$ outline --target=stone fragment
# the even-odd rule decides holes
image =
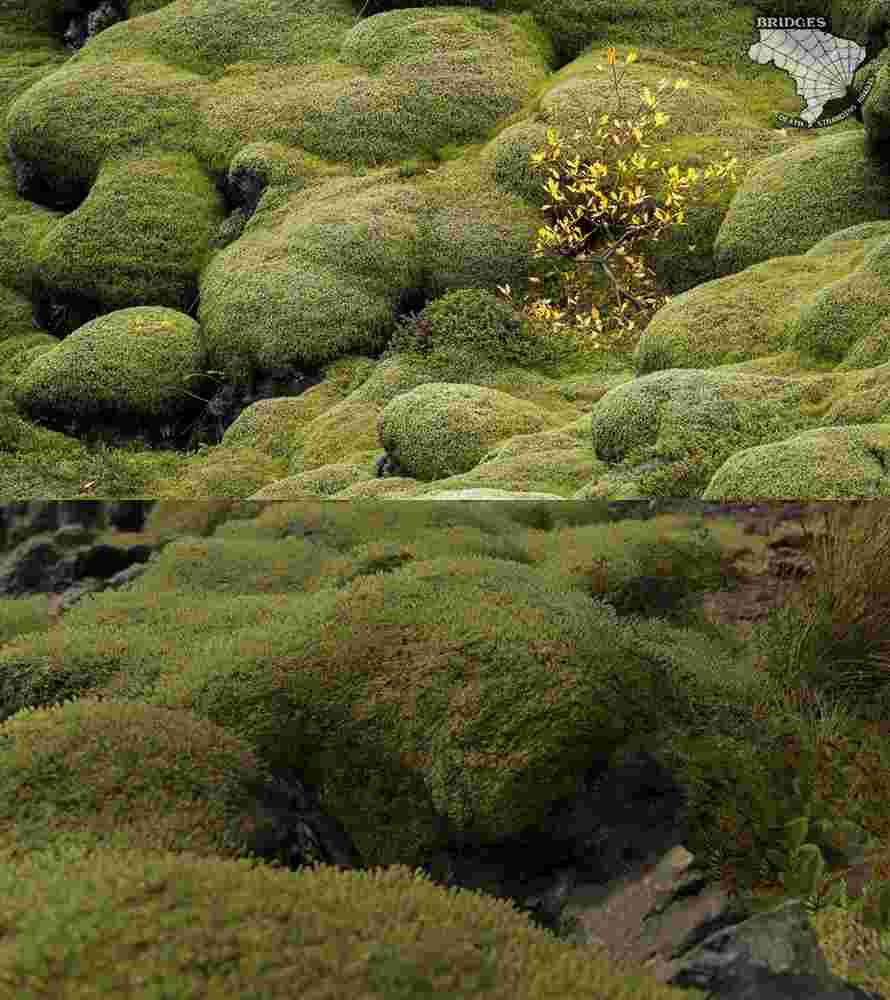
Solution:
[[[387,451],[376,461],[376,478],[383,478],[403,475],[403,471],[395,457],[391,456]]]
[[[125,19],[124,13],[110,0],[103,0],[98,5],[91,9],[72,16],[64,35],[65,46],[68,51],[74,53],[78,51],[93,37],[111,25]]]

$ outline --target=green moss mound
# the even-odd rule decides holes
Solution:
[[[48,601],[46,594],[38,594],[25,597],[9,598],[0,598],[0,647],[20,635],[35,631],[45,630],[49,625]]]
[[[508,903],[465,891],[445,891],[403,865],[388,870],[344,871],[321,865],[295,874],[244,860],[220,861],[142,851],[68,849],[37,853],[15,866],[0,866],[0,920],[16,942],[16,961],[3,972],[0,999],[30,995],[36,983],[50,983],[70,1000],[112,996],[216,1000],[326,996],[404,1000],[429,997],[501,1000],[675,1000],[700,996],[700,992],[660,986],[642,975],[616,974],[581,950],[533,926]]]
[[[257,820],[251,817],[247,789],[268,776],[252,751],[241,740],[215,725],[184,712],[166,711],[145,704],[85,699],[43,709],[23,709],[3,724],[0,763],[0,848],[9,859],[74,841],[87,845],[109,844],[189,852],[208,857],[238,857],[246,835],[255,833]]]
[[[674,536],[638,545],[628,552],[629,561],[642,567],[642,572],[623,581],[608,598],[620,615],[656,615],[678,622],[699,623],[696,613],[700,607],[703,594],[730,586],[731,582],[720,546],[703,531],[701,537],[692,539]]]
[[[575,355],[577,347],[570,339],[538,333],[522,312],[486,290],[470,288],[452,291],[432,301],[418,314],[399,324],[388,348],[389,353],[409,351],[455,358],[462,356],[487,359],[501,365],[516,365],[527,368],[549,367]]]
[[[28,706],[45,706],[103,690],[106,695],[128,700],[144,698],[162,674],[196,642],[206,642],[218,632],[231,633],[240,627],[302,617],[304,599],[347,585],[360,577],[392,572],[421,560],[447,555],[485,555],[527,564],[531,560],[522,541],[500,530],[506,519],[475,504],[441,503],[412,505],[409,513],[401,516],[386,504],[341,505],[225,502],[195,503],[175,501],[157,503],[141,537],[148,541],[165,540],[159,557],[133,585],[93,595],[65,615],[63,630],[50,628],[45,597],[0,601],[0,722]],[[382,541],[399,525],[398,542]]]
[[[269,531],[259,535],[251,522],[230,522],[220,528],[212,538],[197,538],[173,542],[166,548],[156,571],[156,584],[181,591],[246,594],[312,592],[325,588],[339,588],[360,576],[396,570],[422,559],[448,555],[485,555],[528,564],[532,560],[522,543],[509,536],[495,535],[477,526],[457,526],[434,531],[421,527],[416,531],[400,532],[397,540],[383,541],[364,530],[352,534],[323,517],[306,518],[292,534],[274,540]]]
[[[233,499],[216,499],[204,501],[161,500],[156,503],[145,522],[143,534],[162,541],[180,538],[184,535],[230,537],[240,532],[261,539],[281,539],[288,534],[292,524],[298,521],[317,543],[342,553],[356,545],[396,533],[401,541],[406,537],[460,528],[476,529],[494,539],[500,539],[509,532],[515,512],[516,503],[492,501],[441,501],[394,506],[391,502],[371,500],[360,504],[323,502],[318,500],[294,501],[248,501]],[[583,511],[593,506],[586,501],[567,505]]]
[[[490,838],[507,836],[538,820],[551,801],[567,793],[575,768],[612,752],[631,732],[659,728],[668,700],[660,672],[623,642],[619,620],[609,604],[551,587],[530,567],[505,559],[471,556],[421,559],[404,568],[358,576],[343,587],[300,596],[299,615],[282,614],[256,624],[235,624],[231,619],[168,658],[146,702],[191,711],[243,737],[271,767],[296,768],[320,791],[321,805],[338,817],[369,864],[418,863],[442,844],[441,814],[463,824],[471,808],[473,829]],[[535,733],[531,754],[505,769],[502,757]],[[554,693],[545,705],[532,693],[543,688]]]
[[[705,631],[712,631],[700,614],[703,596],[713,590],[733,587],[735,582],[730,559],[718,539],[693,517],[686,515],[659,515],[657,529],[643,521],[628,520],[570,524],[553,533],[546,546],[531,546],[539,575],[553,586],[578,591],[609,602],[622,616],[663,617],[677,624],[689,624]]]
[[[711,542],[689,535],[691,523],[603,523],[502,534],[515,504],[421,503],[398,515],[386,506],[308,503],[248,505],[240,506],[158,505],[152,527],[166,535],[176,522],[186,535],[170,542],[135,592],[109,592],[73,609],[50,634],[17,634],[0,651],[0,709],[15,695],[22,709],[0,725],[0,922],[15,944],[16,966],[0,983],[0,1000],[26,995],[35,982],[61,984],[67,998],[136,994],[148,997],[292,997],[330,982],[331,995],[390,997],[653,998],[699,996],[621,974],[615,978],[588,953],[535,927],[509,904],[472,893],[447,893],[412,871],[438,845],[436,812],[463,824],[469,807],[478,830],[495,838],[522,829],[563,792],[560,782],[597,757],[610,757],[631,738],[664,756],[690,789],[695,823],[713,829],[707,795],[722,777],[745,789],[746,741],[756,749],[751,768],[778,745],[779,732],[750,733],[752,703],[762,692],[745,659],[706,635],[649,616],[621,618],[609,600],[596,598],[595,557],[605,557],[604,592],[660,567],[704,584],[718,568]],[[242,793],[275,764],[299,769],[320,791],[323,806],[341,821],[368,864],[398,867],[347,872],[317,866],[296,872],[260,862],[244,848],[257,830]],[[518,745],[528,748],[527,760],[511,760]]]
[[[165,541],[188,534],[203,537],[212,535],[218,526],[230,520],[253,517],[262,507],[262,503],[226,498],[217,498],[197,502],[190,500],[159,500],[149,513],[143,528],[143,533],[155,536],[160,540]]]

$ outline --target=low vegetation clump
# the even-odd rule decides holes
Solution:
[[[756,911],[792,895],[806,902],[834,972],[886,995],[890,980],[890,795],[890,645],[888,641],[890,517],[871,506],[838,505],[808,537],[815,572],[745,638],[705,619],[700,598],[731,586],[730,562],[742,532],[685,515],[604,525],[587,504],[430,504],[394,511],[392,505],[253,504],[246,519],[227,514],[220,504],[158,504],[145,529],[172,539],[139,594],[113,593],[68,615],[40,644],[35,602],[16,604],[17,622],[0,606],[0,706],[7,721],[13,695],[25,705],[69,700],[62,713],[74,719],[96,692],[129,701],[128,724],[138,726],[139,712],[184,720],[191,689],[201,716],[220,726],[237,704],[219,680],[229,667],[279,683],[260,661],[318,634],[339,683],[353,683],[339,668],[340,635],[349,637],[343,654],[373,673],[382,628],[405,630],[406,622],[383,598],[399,593],[412,609],[417,643],[464,599],[480,603],[472,586],[453,588],[455,565],[486,591],[486,614],[513,650],[530,624],[560,618],[583,638],[586,617],[575,612],[594,597],[631,663],[648,664],[639,715],[648,734],[689,784],[693,816],[686,845],[709,874]],[[183,815],[170,830],[170,853],[153,850],[147,830],[131,823],[128,855],[113,839],[102,849],[72,828],[56,851],[32,851],[0,867],[6,925],[37,913],[61,916],[22,924],[34,944],[29,975],[60,976],[50,961],[36,971],[39,954],[67,955],[72,985],[130,989],[126,974],[159,984],[173,974],[158,927],[176,929],[182,997],[241,993],[261,980],[266,996],[341,969],[351,996],[385,982],[401,997],[473,988],[482,996],[581,996],[669,998],[625,977],[613,982],[595,962],[504,912],[411,883],[410,872],[390,868],[390,904],[375,907],[363,873],[337,873],[323,866],[290,873],[251,858],[211,857],[215,826],[201,819],[191,849]],[[105,809],[79,798],[84,823],[97,829],[135,794],[156,795],[133,763],[125,782],[109,785]],[[832,849],[857,841],[874,874],[861,900],[847,898],[844,880],[853,867]],[[245,752],[233,734],[215,762],[191,774],[170,763],[171,781],[198,783]],[[308,924],[296,919],[303,890],[347,904]],[[69,935],[75,911],[111,946],[82,947]],[[300,971],[289,958],[295,936],[318,943],[312,966]],[[376,918],[342,923],[351,891],[367,900]],[[194,679],[161,670],[185,652],[201,666]],[[277,637],[271,627],[300,609],[301,630]],[[544,664],[515,658],[518,688]],[[265,758],[279,729],[269,718],[256,751]],[[8,736],[27,722],[36,727],[41,714],[24,712],[4,725]],[[33,804],[61,773],[54,769],[31,785]],[[538,650],[565,650],[538,624]],[[35,813],[18,835],[20,845],[45,822]],[[641,580],[664,581],[653,604],[638,584]],[[109,938],[107,927],[127,912],[127,933]],[[404,663],[429,685],[431,672],[409,657]],[[427,620],[429,588],[437,593],[436,618]],[[97,730],[91,753],[114,745]],[[100,672],[102,688],[89,688],[87,668]],[[432,782],[446,809],[451,787]],[[85,958],[103,955],[100,976]],[[55,676],[51,668],[64,651],[65,670]],[[121,959],[136,952],[146,960],[137,966]],[[260,685],[250,699],[275,692]],[[171,728],[164,747],[182,736]],[[457,666],[446,657],[438,673]],[[45,686],[26,690],[28,677]],[[512,640],[508,620],[521,626]],[[214,731],[202,721],[205,742]]]

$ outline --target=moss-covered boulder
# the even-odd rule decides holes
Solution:
[[[68,843],[144,847],[168,851],[185,850],[204,857],[238,857],[256,821],[249,790],[269,775],[245,742],[212,723],[185,712],[168,711],[139,703],[85,698],[46,708],[24,708],[3,723],[0,762],[0,850],[9,860]]]
[[[159,995],[215,1000],[258,995],[270,1000],[316,995],[410,999],[430,996],[541,1000],[691,1000],[701,992],[662,986],[643,974],[609,969],[607,961],[533,926],[507,903],[474,892],[442,890],[405,866],[367,872],[320,866],[293,873],[242,860],[215,860],[155,852],[70,849],[57,853],[39,852],[16,866],[0,866],[0,921],[15,936],[19,961],[3,975],[0,997],[24,996],[35,982],[49,980],[70,999]]]

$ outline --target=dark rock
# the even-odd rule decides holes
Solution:
[[[149,560],[156,555],[155,547],[145,544],[118,546],[93,542],[93,528],[104,529],[108,526],[119,531],[140,531],[144,525],[147,514],[156,501],[120,501],[108,503],[101,501],[31,501],[0,506],[0,543],[13,546],[0,564],[0,597],[19,597],[37,593],[55,594],[62,609],[68,609],[89,593],[122,586],[144,571]],[[45,536],[48,532],[54,532],[50,540],[35,535]]]
[[[256,377],[250,390],[245,394],[243,402],[245,407],[259,400],[300,395],[324,380],[323,374],[316,369],[301,370],[293,366],[265,370]]]
[[[14,182],[17,195],[26,198],[37,178],[37,172],[35,166],[28,161],[19,158],[15,151],[11,138],[7,138],[7,145],[6,152]]]
[[[107,308],[99,300],[78,291],[59,290],[46,286],[37,275],[32,284],[32,319],[34,326],[60,339],[64,339],[76,330],[107,312]],[[76,205],[67,197],[63,199],[62,188],[56,188],[55,201],[48,201],[42,186],[33,186],[28,194],[29,200],[45,206],[72,210]],[[71,199],[77,199],[78,193],[72,190]]]
[[[125,13],[121,7],[110,0],[102,0],[98,4],[71,17],[64,35],[65,46],[68,51],[73,53],[78,51],[93,37],[113,24],[126,18]]]
[[[150,507],[154,505],[154,501],[130,500],[109,502],[106,509],[107,524],[118,531],[125,532],[138,532],[142,530]]]
[[[240,237],[246,224],[254,214],[263,195],[269,184],[266,169],[261,165],[250,165],[240,164],[217,177],[216,184],[229,211],[227,218],[221,224],[213,240],[214,249],[221,249]],[[292,190],[298,190],[306,184],[302,179],[294,178],[287,183]]]
[[[0,506],[0,520],[6,543],[12,546],[33,535],[55,530],[68,525],[76,525],[87,528],[93,528],[101,515],[100,501],[24,501]]]
[[[68,585],[62,592],[52,591],[50,597],[55,614],[61,614],[73,607],[85,597],[91,594],[109,590],[119,589],[140,576],[146,569],[148,565],[135,563],[119,571],[109,578],[86,577]],[[148,561],[155,561],[158,557],[157,553],[152,553]]]
[[[839,979],[831,973],[806,912],[799,900],[790,900],[773,909],[712,934],[674,963],[677,969],[666,980],[669,985],[703,989],[722,1000],[862,1000],[878,996]]]
[[[772,973],[769,968],[752,963],[740,962],[725,976],[718,994],[721,1000],[882,1000],[878,995],[854,985],[833,987],[825,987],[817,977],[787,973]]]
[[[666,577],[658,576],[644,575],[632,578],[614,595],[610,595],[609,599],[620,616],[639,615],[656,616],[665,616],[677,610],[688,599],[688,586],[682,578],[670,576]]]
[[[89,192],[89,185],[76,178],[67,179],[60,174],[49,177],[44,175],[38,165],[19,155],[15,148],[12,137],[7,136],[6,153],[15,182],[16,193],[21,197],[49,208],[59,210],[73,210],[84,200]],[[33,284],[39,287],[39,281],[36,275],[33,280]]]
[[[485,845],[458,837],[448,846],[441,849],[420,867],[435,880],[444,874],[442,885],[482,891],[503,899],[511,899],[538,924],[551,930],[559,926],[560,912],[575,886],[589,882],[606,883],[628,872],[635,865],[652,860],[684,836],[688,825],[688,799],[667,770],[645,751],[579,775],[574,795],[553,803],[540,824],[507,841]]]
[[[63,538],[51,541],[37,538],[23,542],[10,553],[0,569],[0,597],[17,597],[36,593],[59,594],[88,577],[101,582],[94,589],[103,589],[116,575],[134,564],[146,564],[153,551],[151,546],[141,544],[119,547],[103,544],[91,544],[75,548],[73,552],[68,552],[65,535],[70,529],[62,528],[56,535],[62,534]]]
[[[121,531],[141,531],[150,510],[156,502],[141,500],[112,502],[88,500],[73,501],[24,501],[0,505],[0,550],[13,546],[34,535],[72,525],[103,530],[107,527]]]
[[[419,867],[441,887],[473,889],[513,902],[534,924],[582,947],[605,947],[613,959],[650,970],[660,983],[702,989],[710,1000],[798,1000],[882,1000],[877,996],[846,983],[830,973],[806,912],[799,900],[790,900],[752,917],[718,885],[709,882],[696,868],[694,857],[680,845],[688,830],[688,799],[668,769],[646,750],[616,754],[606,767],[579,777],[575,794],[553,805],[538,826],[507,842],[484,845],[466,838],[454,840]],[[861,842],[850,853],[860,858]]]
[[[647,520],[654,516],[658,501],[651,499],[637,499],[639,500],[609,501],[606,506],[607,515],[609,520],[621,520],[626,519]]]
[[[395,458],[386,451],[376,462],[376,477],[379,478],[404,476],[406,474]]]
[[[241,166],[228,173],[225,182],[224,194],[228,201],[239,208],[245,221],[251,218],[268,184],[265,172],[260,168]]]
[[[91,181],[75,175],[66,176],[60,172],[45,174],[38,165],[19,155],[10,135],[7,139],[6,152],[18,196],[39,205],[58,211],[74,211],[88,195]],[[35,277],[32,297],[35,326],[61,338],[101,314],[101,305],[88,297],[75,292],[63,293],[42,288],[39,279]],[[74,4],[66,4],[61,16],[70,11],[71,15],[63,34],[63,41],[68,52],[75,54],[92,38],[127,16],[123,1],[105,0],[85,5],[75,0]]]
[[[361,858],[351,839],[339,822],[323,810],[313,789],[302,781],[299,775],[269,767],[271,777],[255,783],[241,783],[250,803],[250,834],[243,839],[241,846],[244,851],[263,861],[275,861],[292,870],[318,862],[349,869],[362,867]]]
[[[41,411],[31,411],[28,416],[34,424],[67,434],[76,434],[86,441],[103,440],[113,446],[122,446],[138,438],[145,446],[162,450],[178,450],[191,453],[204,444],[213,446],[220,443],[225,432],[245,409],[259,400],[298,396],[323,381],[325,376],[322,368],[300,368],[291,365],[255,372],[249,377],[220,383],[219,376],[202,375],[199,382],[189,383],[187,403],[179,414],[165,425],[147,426],[142,416],[109,411],[108,415],[97,415],[85,421],[62,419],[56,415]]]
[[[76,550],[74,554],[65,557],[57,563],[51,575],[54,590],[61,590],[60,584],[66,587],[75,581],[86,577],[109,578],[135,563],[146,563],[151,553],[151,547],[147,545],[134,545],[121,548],[112,545],[99,544]]]
[[[324,373],[318,369],[300,370],[295,365],[257,372],[246,382],[227,382],[219,387],[211,397],[199,419],[191,423],[187,447],[193,448],[200,443],[219,444],[226,430],[244,410],[257,401],[267,399],[299,396],[324,380]]]

